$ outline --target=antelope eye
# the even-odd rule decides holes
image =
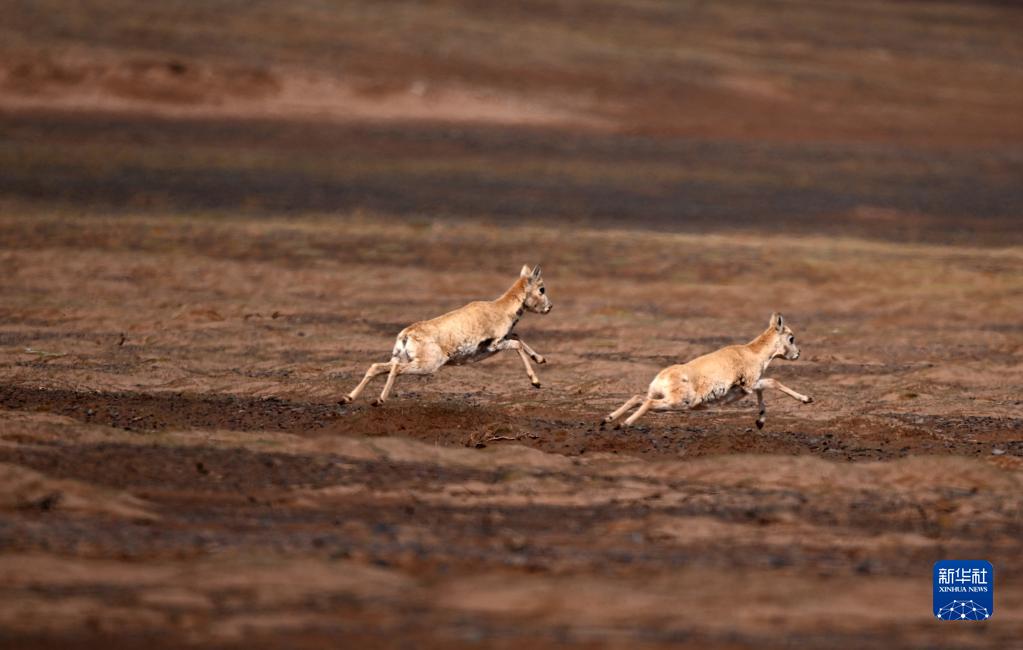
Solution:
[[[789,342],[790,344],[794,344],[794,340],[795,342],[794,336],[790,335],[789,338]]]
[[[540,287],[539,292],[540,294],[544,294],[545,292],[545,287]]]

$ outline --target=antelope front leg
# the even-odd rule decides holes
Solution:
[[[533,386],[537,388],[541,388],[541,384],[532,367],[529,362],[529,357],[523,348],[525,344],[516,338],[511,339],[505,339],[495,344],[490,348],[492,351],[515,350],[519,355],[524,365],[527,374]]]
[[[763,389],[757,389],[756,391],[759,411],[758,417],[756,421],[756,425],[758,429],[762,429],[765,423],[766,417],[766,408],[763,396]]]
[[[541,355],[537,353],[525,342],[516,334],[507,335],[506,340],[513,340],[518,341],[522,348],[535,363],[542,365],[547,363],[547,360]]]
[[[753,388],[754,390],[761,391],[766,388],[772,388],[778,390],[803,403],[808,404],[813,402],[812,397],[801,394],[785,386],[776,380],[769,378],[763,378],[756,382]]]
[[[348,394],[342,397],[339,401],[340,404],[346,404],[351,402],[358,397],[373,378],[388,371],[391,367],[391,362],[387,363],[375,363],[370,366],[361,382]]]

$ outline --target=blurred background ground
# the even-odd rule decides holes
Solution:
[[[916,240],[1018,243],[1023,91],[1023,14],[1009,2],[576,2],[294,3],[172,2],[143,5],[106,1],[5,3],[0,38],[0,110],[4,110],[0,184],[5,200],[89,210],[287,214],[360,210],[411,218],[461,217],[658,226],[672,230],[735,229],[788,233],[819,232]]]
[[[1023,592],[1010,576],[1020,571],[1023,342],[1023,196],[1023,9],[1006,2],[764,2],[325,3],[2,2],[0,33],[0,469],[0,639],[16,646],[401,646],[519,645],[761,647],[1011,647],[1021,639]],[[543,263],[555,311],[520,323],[521,336],[549,359],[536,392],[512,356],[405,381],[385,408],[334,405],[405,324],[502,291],[523,263]],[[788,315],[805,354],[797,363],[775,363],[770,373],[817,400],[811,407],[769,396],[768,427],[757,433],[750,404],[697,414],[652,416],[628,434],[598,430],[596,419],[647,384],[658,368],[758,334],[773,309]],[[930,565],[951,556],[990,559],[1000,573],[995,618],[983,625],[937,626],[929,613]]]

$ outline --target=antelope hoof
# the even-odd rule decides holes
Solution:
[[[337,403],[341,405],[352,403],[353,399],[350,395],[345,395],[339,399]]]
[[[541,384],[539,380],[532,380],[531,382],[532,386],[538,389],[541,388]]]
[[[620,430],[624,428],[624,426],[622,422],[616,422],[613,428],[615,430]]]
[[[808,396],[802,401],[806,404],[810,404],[814,402],[814,400],[813,398]]]
[[[378,397],[373,400],[372,399],[371,405],[374,406],[380,406],[384,404],[384,400]]]
[[[547,363],[547,362],[546,358],[541,355],[536,355],[532,358],[537,364],[542,365]]]
[[[759,420],[756,421],[756,425],[758,429],[763,429],[765,423],[764,420],[757,419]]]

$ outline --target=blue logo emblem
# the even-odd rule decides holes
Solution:
[[[933,569],[933,612],[936,618],[943,620],[985,620],[993,616],[994,584],[994,570],[990,562],[983,560],[942,560],[935,563]]]

